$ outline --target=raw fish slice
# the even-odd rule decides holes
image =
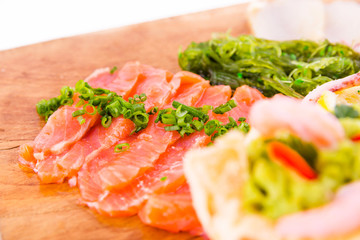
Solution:
[[[20,146],[19,151],[19,156],[18,160],[21,165],[28,168],[34,169],[35,165],[37,161],[34,156],[33,150],[33,146],[34,142],[29,142],[31,143],[26,143]]]
[[[106,211],[108,207],[110,212],[106,214],[115,215],[131,215],[136,214],[139,209],[139,207],[146,198],[148,193],[159,192],[170,192],[175,190],[185,182],[185,178],[182,169],[182,156],[192,147],[202,147],[207,145],[211,139],[203,132],[197,132],[179,139],[175,144],[167,148],[165,153],[161,154],[158,160],[155,161],[154,167],[147,171],[118,192],[110,192],[105,198],[94,205],[104,209],[99,211]],[[231,93],[231,89],[227,86],[215,86],[206,89],[204,95],[196,105],[196,106],[211,105],[217,106],[226,102],[229,100]],[[162,176],[168,177],[164,182],[160,180]],[[111,204],[115,202],[117,204]]]
[[[183,183],[185,179],[182,162],[184,156],[187,151],[193,148],[205,147],[212,139],[202,131],[200,131],[185,137],[179,140],[172,146],[168,148],[166,152],[162,155],[156,163],[155,168],[147,172],[136,180],[141,179],[142,183],[140,184],[133,184],[137,187],[136,191],[155,192],[170,192],[181,186],[176,184],[178,182]],[[222,115],[210,113],[210,119],[216,119],[224,123],[228,123],[228,117],[230,116],[237,120],[239,118],[248,116],[251,105],[256,101],[263,98],[263,96],[258,90],[245,86],[241,86],[235,92],[233,98],[237,103],[237,107]],[[212,94],[218,100],[218,104],[213,104],[215,106],[219,105],[227,101],[229,96],[223,86],[217,86],[207,89],[205,96]],[[216,95],[216,92],[222,92],[219,88],[223,88],[223,96]],[[211,99],[206,99],[210,102],[203,103],[207,105],[211,103]],[[161,181],[161,177],[166,177],[166,181]],[[249,97],[255,100],[248,100]]]
[[[34,169],[37,162],[45,159],[47,154],[48,155],[53,153],[60,154],[72,144],[82,137],[96,121],[99,118],[98,113],[92,116],[87,114],[83,115],[86,120],[84,124],[80,125],[77,119],[71,116],[72,112],[79,109],[75,105],[78,100],[77,95],[74,97],[75,103],[71,106],[66,105],[61,107],[51,115],[44,127],[35,139],[34,141],[21,148],[19,153],[20,157],[19,159],[20,163]],[[101,82],[104,82],[104,86],[109,86],[110,82],[115,81],[117,74],[110,74],[109,68],[105,68],[103,69],[99,69],[93,72],[85,81],[91,84],[95,87],[102,87]],[[32,156],[21,152],[24,150],[29,151],[31,147]],[[26,156],[29,158],[24,158],[20,156]]]
[[[82,109],[82,107],[77,107],[75,106],[79,99],[77,96],[74,96],[74,104],[71,106],[62,106],[50,116],[47,122],[39,134],[34,141],[34,157],[39,161],[45,160],[47,155],[56,154],[60,154],[66,150],[74,143],[83,137],[86,132],[92,127],[99,118],[99,114],[89,115],[91,114],[85,114],[81,116],[85,119],[85,122],[82,124],[75,118],[72,115],[73,112],[77,110]]]
[[[115,189],[113,186],[124,186],[130,181],[147,168],[152,167],[154,161],[158,158],[160,154],[166,150],[167,146],[181,136],[176,132],[169,132],[165,131],[162,125],[153,123],[154,119],[152,117],[149,125],[146,129],[139,133],[123,140],[130,144],[130,149],[120,154],[115,154],[112,148],[100,152],[97,157],[93,159],[83,166],[78,176],[79,186],[83,201],[90,206],[96,207],[97,201],[105,197],[109,191],[103,191],[103,184],[108,183],[109,188]],[[186,72],[179,72],[174,76],[172,81],[176,81],[180,79],[181,84],[179,89],[169,102],[165,104],[168,108],[173,100],[177,100],[188,105],[193,105],[202,95],[205,89],[209,87],[209,83],[198,76],[194,74]],[[110,171],[108,176],[104,175],[109,168],[115,172]],[[101,172],[102,175],[99,174],[102,169],[108,169]],[[159,138],[159,143],[154,140]],[[148,148],[148,152],[144,150]]]
[[[203,147],[207,145],[212,139],[202,131],[191,134],[180,139],[166,150],[155,163],[155,166],[144,173],[133,181],[127,186],[120,191],[110,192],[107,196],[97,203],[91,203],[90,205],[102,213],[113,216],[127,216],[135,214],[139,211],[139,208],[147,198],[149,194],[156,193],[164,193],[174,191],[185,182],[185,179],[182,166],[182,160],[185,153],[192,148]],[[251,105],[258,100],[264,98],[262,94],[257,90],[246,86],[242,86],[236,90],[233,98],[236,102],[238,106],[229,112],[222,115],[209,113],[210,119],[218,119],[224,123],[228,123],[228,116],[232,116],[235,120],[241,117],[247,117]],[[199,106],[206,105],[210,105],[217,106],[229,100],[230,94],[230,88],[222,86],[209,87],[205,92],[203,97],[197,105]],[[160,179],[164,177],[167,178],[163,181]]]
[[[235,91],[233,98],[236,102],[237,103],[237,107],[233,109],[229,112],[229,115],[233,117],[236,120],[241,117],[247,118],[249,114],[250,110],[254,103],[258,101],[258,100],[265,99],[265,97],[256,89],[250,87],[246,85],[237,88]]]
[[[188,186],[186,184],[180,189],[174,193],[155,194],[151,195],[146,203],[143,207],[138,214],[142,222],[148,225],[158,228],[166,230],[172,232],[177,233],[181,231],[185,231],[189,232],[194,235],[199,235],[203,234],[203,230],[197,216],[192,204],[192,200]]]
[[[109,128],[105,128],[99,124],[93,128],[89,132],[84,138],[79,141],[64,155],[56,158],[56,164],[65,172],[65,176],[75,176],[85,161],[88,161],[93,158],[103,149],[108,149],[118,141],[130,135],[130,134],[135,128],[133,122],[122,117],[119,117],[114,119]],[[181,81],[171,81],[172,74],[164,70],[156,69],[146,65],[137,65],[137,71],[138,79],[136,84],[125,98],[130,94],[132,95],[145,93],[147,95],[147,99],[145,102],[145,108],[148,112],[153,106],[159,106],[162,102],[166,102],[176,91]]]
[[[157,171],[150,172],[149,178],[143,181],[144,185],[138,192],[143,192],[142,189],[146,189],[146,186],[150,185],[147,190],[148,194],[151,192],[156,193],[150,195],[145,203],[138,213],[141,220],[146,224],[172,232],[187,231],[195,235],[201,235],[202,229],[198,227],[198,219],[194,209],[192,203],[191,197],[188,191],[181,192],[178,190],[174,193],[168,193],[176,188],[187,189],[187,184],[177,185],[181,180],[185,181],[183,166],[183,161],[184,153],[191,149],[199,146],[200,139],[205,142],[210,141],[209,137],[204,134],[202,137],[193,135],[189,136],[189,145],[182,150],[175,148],[170,150],[171,153],[163,158],[166,163],[159,163]],[[265,97],[260,92],[247,86],[241,86],[235,92],[233,98],[238,106],[226,114],[222,115],[214,114],[213,118],[220,120],[224,119],[225,115],[230,116],[237,120],[240,117],[247,117],[250,109],[254,102]],[[180,143],[184,138],[177,142],[174,146]],[[137,193],[136,197],[140,197],[140,193]],[[135,187],[139,188],[140,183]],[[149,180],[151,184],[146,184]],[[162,183],[161,187],[157,186]],[[160,177],[163,177],[162,182]],[[132,199],[128,201],[133,202]],[[140,206],[138,199],[138,206]],[[157,182],[153,184],[151,182]]]
[[[211,138],[202,131],[184,137],[176,142],[173,146],[169,147],[165,153],[161,155],[161,156],[157,162],[155,168],[148,171],[136,180],[141,179],[141,184],[134,184],[136,187],[137,196],[139,196],[139,192],[153,192],[160,193],[173,191],[179,187],[179,183],[185,182],[185,178],[183,170],[183,157],[187,151],[193,148],[197,148],[206,146],[211,142]],[[228,117],[232,117],[236,120],[241,117],[247,117],[251,106],[258,100],[265,98],[258,90],[247,86],[242,86],[237,89],[232,98],[237,103],[237,107],[222,115],[218,114],[209,113],[210,120],[212,119],[216,119],[223,122],[225,124],[229,122]],[[209,98],[204,101],[203,105],[212,105],[217,106],[229,100],[229,94],[225,86],[215,86],[206,90],[204,98],[212,94],[212,97],[217,99],[218,103],[210,102],[214,100]],[[162,176],[167,180],[161,181]],[[222,92],[223,96],[216,94]]]
[[[86,120],[85,124],[80,125],[76,118],[72,118],[72,112],[78,109],[74,106],[76,103],[72,106],[65,106],[60,108],[52,115],[42,131],[35,140],[33,144],[29,144],[25,149],[29,149],[30,145],[35,145],[47,139],[43,136],[46,132],[54,137],[58,135],[57,141],[61,141],[56,146],[67,144],[74,144],[76,139],[81,137],[90,129],[90,125],[94,123],[87,119],[89,118],[93,121],[97,120],[101,117],[97,114],[92,116],[87,114],[83,115]],[[109,68],[97,70],[87,78],[87,82],[92,86],[106,88],[126,97],[130,92],[131,88],[133,88],[138,80],[139,74],[139,69],[141,66],[138,62],[126,64],[121,70],[111,74]],[[26,165],[33,168],[35,172],[37,172],[42,183],[61,183],[67,174],[60,170],[53,162],[67,154],[69,148],[62,148],[59,154],[51,154],[51,150],[46,153],[42,152],[37,152],[36,148],[33,151],[36,159],[35,163],[31,157],[28,162],[24,157],[18,160],[23,163],[29,162]],[[73,138],[60,140],[64,137],[64,132],[71,132],[66,135],[70,136],[73,132]],[[65,118],[76,127],[73,127],[64,120]],[[59,122],[58,126],[53,124]],[[20,156],[25,155],[20,152]],[[50,121],[51,117],[55,120]]]
[[[111,128],[104,128],[101,124],[97,125],[90,130],[86,136],[74,144],[70,150],[65,154],[61,156],[57,156],[54,160],[58,167],[64,174],[64,176],[69,177],[75,176],[81,167],[84,163],[86,158],[90,158],[97,153],[100,149],[104,147],[113,145],[117,141],[130,135],[133,130],[134,130],[135,126],[131,120],[120,117],[115,118],[110,127]]]
[[[160,193],[165,192],[170,192],[174,191],[186,181],[182,170],[182,158],[186,151],[194,147],[202,147],[207,145],[211,140],[210,136],[205,135],[203,131],[200,132],[196,132],[188,136],[185,136],[176,141],[176,143],[166,149],[166,150],[156,161],[153,168],[150,169],[142,175],[135,179],[130,184],[120,191],[114,192],[110,192],[106,198],[100,203],[105,205],[109,202],[116,201],[117,204],[113,206],[110,215],[133,215],[139,210],[139,206],[146,200],[148,194],[156,192]],[[206,90],[203,96],[196,106],[211,105],[217,106],[226,102],[229,100],[231,93],[231,89],[227,86],[214,86],[206,89]],[[161,181],[162,176],[166,178],[166,181]],[[213,118],[211,114],[210,116],[211,120]]]
[[[181,137],[180,134],[174,131],[165,131],[163,124],[154,124],[155,116],[149,122],[149,126],[141,132],[139,136],[135,141],[130,143],[130,149],[122,154],[111,154],[115,157],[109,162],[109,164],[102,168],[98,173],[102,183],[101,184],[103,191],[107,190],[120,189],[137,176],[141,174],[147,169],[152,167],[154,162],[158,159],[159,155],[165,151],[168,146],[169,146]],[[186,83],[187,86],[182,89],[189,89],[186,94],[182,93],[178,94],[174,99],[186,105],[193,105],[201,96],[205,89],[209,86],[208,82],[203,80],[194,84]],[[173,79],[181,78],[184,76],[182,75],[175,75]],[[196,76],[196,81],[198,81],[199,76]]]
[[[34,141],[34,148],[35,158],[42,160],[44,155],[53,154],[60,154],[83,136],[95,122],[99,118],[99,114],[91,115],[86,114],[82,116],[86,119],[85,124],[80,124],[76,118],[72,117],[72,113],[77,110],[83,107],[76,107],[76,102],[71,106],[64,106],[60,108],[52,114],[43,128]],[[95,88],[100,87],[109,87],[113,86],[116,88],[109,90],[116,90],[121,95],[125,93],[123,85],[122,89],[117,86],[119,83],[118,74],[111,74],[109,68],[97,70],[86,79],[85,81]],[[116,82],[117,84],[111,84]],[[104,84],[100,83],[104,82]]]

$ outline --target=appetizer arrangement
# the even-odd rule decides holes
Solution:
[[[359,183],[359,154],[360,146],[358,141],[360,132],[359,91],[360,73],[345,78],[326,83],[312,92],[303,101],[280,95],[255,103],[249,114],[249,123],[253,128],[246,137],[241,133],[234,131],[217,140],[214,145],[206,149],[192,150],[185,156],[185,172],[191,188],[195,208],[206,232],[214,239],[357,239],[360,222],[357,199]]]
[[[251,104],[264,96],[257,90],[246,86],[238,87],[233,95],[229,86],[210,86],[209,82],[199,76],[189,72],[180,72],[174,75],[167,71],[134,62],[126,64],[121,70],[100,69],[96,71],[86,79],[77,83],[74,89],[70,87],[62,88],[61,95],[53,99],[40,101],[37,106],[38,113],[48,119],[47,123],[33,142],[21,146],[19,161],[34,170],[42,183],[60,183],[66,181],[72,186],[79,186],[82,202],[102,214],[113,216],[127,216],[138,214],[144,223],[175,232],[188,231],[199,234],[202,230],[192,207],[191,198],[182,168],[183,155],[191,148],[207,146],[215,138],[234,128],[247,133],[249,127],[245,121]]]
[[[360,225],[358,199],[360,172],[360,96],[360,54],[347,45],[326,41],[295,40],[281,41],[269,40],[247,35],[233,37],[228,34],[219,34],[209,41],[191,44],[179,54],[178,62],[183,71],[173,73],[136,62],[129,62],[121,67],[98,69],[84,80],[79,80],[74,87],[66,86],[61,89],[59,96],[38,102],[36,110],[46,123],[34,140],[19,147],[19,162],[34,171],[42,184],[67,182],[70,186],[80,188],[80,203],[101,214],[113,217],[138,215],[143,223],[172,232],[186,231],[194,235],[205,235],[213,239],[355,239]]]

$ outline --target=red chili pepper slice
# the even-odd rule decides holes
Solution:
[[[360,141],[360,134],[358,134],[354,136],[351,138],[351,140],[357,142],[355,141]]]
[[[301,176],[307,179],[312,180],[310,179],[315,179],[317,176],[316,172],[312,169],[303,157],[297,152],[285,144],[278,141],[273,141],[268,144],[267,151],[269,156],[272,160],[276,160],[281,163],[292,169]]]

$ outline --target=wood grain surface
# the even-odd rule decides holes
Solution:
[[[6,240],[31,239],[134,239],[199,239],[184,233],[173,234],[143,225],[136,216],[128,218],[110,218],[101,216],[77,203],[79,196],[78,190],[70,188],[65,184],[40,185],[36,175],[29,171],[22,170],[17,163],[19,145],[33,140],[44,124],[35,111],[35,104],[41,99],[48,99],[58,95],[61,87],[65,85],[73,86],[79,79],[83,79],[95,69],[103,67],[121,66],[128,61],[138,60],[142,63],[176,72],[180,70],[177,63],[177,56],[180,45],[184,48],[192,41],[207,41],[213,32],[224,32],[230,30],[235,35],[248,32],[245,16],[246,5],[242,4],[235,6],[129,26],[110,30],[51,41],[0,52],[0,233],[0,239]]]

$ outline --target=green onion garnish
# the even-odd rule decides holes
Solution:
[[[101,122],[102,126],[106,128],[110,127],[110,126],[112,122],[112,117],[107,115],[108,116],[103,116]]]
[[[91,115],[95,115],[97,112],[96,108],[94,108],[96,107],[90,104],[85,104],[83,107],[83,111],[87,114]],[[91,108],[91,111],[88,111],[88,107]]]
[[[113,74],[117,69],[117,67],[115,66],[110,70],[110,74]]]
[[[129,119],[135,123],[135,133],[143,129],[147,126],[149,119],[149,113],[146,113],[144,101],[146,101],[147,96],[143,93],[135,96],[127,101],[110,90],[99,88],[92,88],[88,83],[83,80],[79,80],[75,85],[75,89],[68,87],[63,87],[61,90],[61,95],[55,98],[48,100],[40,100],[36,106],[38,114],[47,120],[49,116],[61,106],[64,105],[72,105],[74,102],[73,97],[75,92],[80,94],[78,96],[80,100],[74,105],[77,107],[83,106],[82,109],[77,110],[72,113],[73,118],[86,114],[93,115],[97,114],[101,115],[101,122],[103,127],[109,127],[112,121],[112,119],[120,116]],[[152,113],[156,114],[157,108],[152,109]],[[112,70],[113,71],[117,70],[115,66]]]
[[[85,114],[85,112],[82,108],[81,110],[77,110],[72,113],[72,116],[75,117]]]
[[[224,113],[229,111],[233,108],[237,106],[236,102],[232,99],[227,102],[228,103],[222,104],[214,109],[213,112],[217,114],[224,114]]]
[[[120,143],[122,144],[117,144],[114,149],[115,154],[116,153],[120,153],[128,150],[130,147],[129,143]]]
[[[85,119],[81,116],[78,116],[77,119],[80,125],[84,124],[85,123]]]
[[[151,108],[151,109],[148,113],[149,115],[153,115],[157,113],[159,108],[158,107],[155,107]]]

